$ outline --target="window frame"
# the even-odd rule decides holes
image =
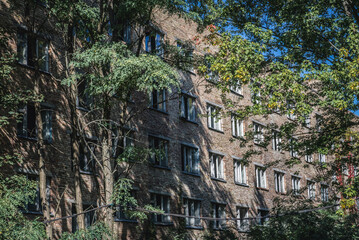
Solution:
[[[158,193],[154,192],[150,192],[151,201],[151,205],[155,207],[157,207],[165,213],[169,213],[171,212],[170,209],[171,196],[167,194]],[[152,216],[152,220],[154,224],[164,225],[168,224],[172,224],[172,221],[171,216],[168,215],[158,214],[153,213]],[[158,202],[158,198],[160,199]],[[160,203],[160,204],[157,203],[161,202]]]
[[[223,132],[222,119],[222,113],[221,115],[222,108],[218,106],[212,105],[214,104],[207,103],[207,125],[209,129],[221,132]]]
[[[274,174],[275,191],[278,193],[283,194],[285,193],[285,174],[284,172],[276,171],[275,169]]]
[[[272,130],[272,149],[275,151],[281,152],[282,150],[281,148],[282,140],[280,136],[279,137],[280,133],[280,132],[276,130]]]
[[[261,124],[257,122],[253,121],[253,140],[254,144],[258,145],[262,145],[264,142],[264,131],[265,125]]]
[[[250,220],[245,218],[248,218],[249,214],[249,207],[240,206],[236,206],[236,218],[238,219],[236,222],[237,227],[238,231],[243,232],[248,232],[250,229]],[[240,211],[243,210],[246,212],[244,214]]]
[[[199,176],[200,174],[200,165],[199,148],[196,146],[191,145],[182,143],[181,146],[182,169],[183,173]],[[190,150],[190,153],[187,152]],[[190,156],[189,160],[188,156]],[[194,157],[194,162],[193,160]]]
[[[163,89],[156,89],[152,91],[150,98],[150,108],[161,112],[167,113],[167,91],[164,87]],[[157,100],[161,98],[161,102]],[[162,92],[162,94],[159,93]]]
[[[80,150],[79,157],[79,169],[80,173],[87,174],[91,174],[95,173],[95,169],[96,163],[93,155],[97,154],[96,153],[96,140],[88,138],[86,138],[87,144],[81,141],[79,146]],[[85,168],[84,167],[84,166],[90,166]],[[86,159],[88,158],[88,155],[90,159]],[[91,147],[90,148],[90,149],[87,148]]]
[[[211,179],[216,180],[225,180],[225,171],[224,160],[223,162],[224,155],[220,154],[211,151],[209,152],[210,160],[210,173]]]
[[[244,136],[244,120],[242,119],[238,119],[236,115],[232,113],[231,116],[231,122],[232,136],[234,137],[238,137],[243,138]]]
[[[196,102],[196,97],[183,92],[182,91],[180,98],[180,117],[185,120],[188,121],[192,122],[197,123],[197,119]]]
[[[226,218],[226,206],[227,204],[215,202],[213,202],[211,203],[211,207],[212,217],[215,218]],[[211,224],[213,229],[218,230],[226,229],[227,227],[227,225],[226,220],[212,220],[212,224]]]
[[[247,179],[247,167],[241,159],[237,159],[235,158],[233,159],[234,163],[234,181],[236,184],[248,186]]]
[[[161,157],[163,156],[159,156],[155,153],[151,153],[149,158],[149,162],[155,167],[165,168],[169,168],[169,147],[170,143],[168,139],[154,135],[149,134],[148,136],[149,148],[153,150],[154,151],[163,151],[164,158]],[[165,149],[160,149],[163,147]],[[152,141],[153,139],[153,143],[152,145]],[[154,154],[155,156],[152,155]],[[154,160],[152,159],[155,158]]]
[[[202,202],[201,200],[187,197],[182,197],[184,214],[186,216],[185,220],[186,224],[186,228],[202,228],[202,222],[200,218],[201,217],[202,207]]]
[[[256,188],[263,189],[267,189],[266,171],[266,168],[264,166],[256,165],[255,166],[255,170],[256,184]]]
[[[313,199],[311,200],[315,199],[316,195],[316,186],[314,181],[308,180],[307,181],[308,195],[308,199]]]
[[[329,186],[326,184],[321,184],[321,201],[324,202],[328,202],[329,200]]]
[[[292,175],[291,177],[292,189],[292,194],[296,196],[300,195],[300,190],[301,177]]]

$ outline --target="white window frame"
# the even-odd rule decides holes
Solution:
[[[266,169],[264,167],[256,165],[255,167],[256,181],[256,187],[258,188],[262,188],[266,189],[267,188],[266,173]]]
[[[226,204],[216,203],[212,202],[212,217],[215,218],[219,218],[223,219],[226,218],[226,214],[225,207],[226,209]],[[226,225],[226,220],[213,220],[212,223],[212,227],[215,229],[225,229],[227,224]]]
[[[181,147],[182,160],[183,168],[183,172],[192,174],[199,175],[200,171],[199,170],[199,160],[200,162],[199,155],[199,151],[198,147],[191,146],[185,145],[187,144],[182,144]]]
[[[329,189],[328,185],[324,184],[321,184],[321,198],[322,202],[328,202],[329,200]]]
[[[238,159],[234,159],[234,177],[235,183],[240,184],[248,185],[247,184],[247,168],[243,161],[242,161]]]
[[[286,174],[282,173],[284,172],[274,171],[275,188],[275,191],[278,193],[285,193],[285,179],[284,175]]]
[[[219,179],[224,180],[224,164],[223,157],[225,156],[211,152],[210,153],[210,164],[211,174],[211,178],[215,179]]]
[[[300,193],[300,186],[301,178],[296,176],[292,176],[291,178],[292,186],[292,191],[293,195],[299,195]]]
[[[280,136],[279,137],[280,132],[275,130],[273,130],[272,135],[273,135],[272,140],[272,147],[274,151],[281,151],[281,144],[282,140]]]
[[[241,83],[239,80],[237,81],[233,84],[231,84],[229,88],[232,92],[237,94],[242,95],[243,88]]]
[[[196,122],[196,106],[195,101],[196,103],[196,98],[187,94],[182,93],[181,95],[180,104],[180,114],[181,118],[183,118],[189,121]]]
[[[208,128],[211,129],[222,131],[222,119],[220,111],[221,113],[221,108],[210,104],[207,104],[207,118]]]
[[[306,152],[305,157],[305,161],[308,163],[312,163],[313,161],[313,154],[307,154]],[[305,149],[307,153],[307,146]]]
[[[200,220],[201,214],[201,204],[202,206],[201,200],[193,199],[184,197],[183,200],[184,215],[188,217],[185,218],[186,223],[186,227],[202,227],[201,218]]]
[[[298,158],[298,152],[299,151],[295,150],[295,146],[292,144],[296,143],[297,139],[293,138],[290,139],[290,144],[289,149],[290,147],[289,152],[291,157]]]
[[[318,158],[319,162],[323,164],[324,163],[326,163],[326,155],[321,153],[318,153]]]
[[[269,214],[269,210],[265,209],[258,209],[258,213],[257,218],[258,216],[257,223],[258,225],[262,225],[263,226],[267,225],[267,223],[269,220],[269,218],[265,216],[268,216]]]
[[[171,197],[168,195],[161,194],[157,193],[151,193],[151,200],[152,206],[159,208],[161,210],[165,213],[170,213],[170,203]],[[159,214],[153,214],[152,217],[152,219],[154,223],[171,223],[171,216],[167,215]]]
[[[236,208],[237,217],[236,215],[237,220],[238,218],[237,223],[237,229],[240,231],[244,232],[248,232],[250,227],[250,222],[248,218],[247,220],[249,213],[249,209],[248,207],[238,206]]]
[[[308,194],[308,199],[315,199],[316,195],[316,189],[315,182],[313,181],[308,180],[307,182]]]
[[[260,124],[256,122],[253,122],[253,140],[255,144],[263,144],[264,140],[264,125]]]
[[[236,115],[232,113],[231,116],[232,135],[232,136],[237,137],[244,137],[244,121],[239,119],[238,119]]]

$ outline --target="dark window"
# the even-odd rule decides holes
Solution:
[[[95,143],[91,142],[87,142],[88,146],[87,146],[83,143],[80,144],[80,171],[82,171],[88,173],[92,173],[94,170],[95,165],[95,161],[93,156],[95,153]]]
[[[214,203],[212,203],[212,217],[214,218],[218,218],[221,220],[214,220],[212,221],[212,225],[214,229],[222,229],[226,228],[226,220],[223,220],[226,218],[226,214],[225,209],[226,205],[222,204]]]
[[[116,206],[115,219],[118,221],[124,220],[127,221],[136,221],[136,219],[132,217],[129,216],[128,211],[130,210],[134,210],[135,206],[133,204],[129,203],[128,202],[126,206],[121,206],[123,205]],[[136,193],[135,191],[131,191],[131,197],[136,198]]]
[[[92,103],[93,103],[93,99],[89,93],[87,88],[88,86],[87,81],[83,79],[80,79],[78,83],[78,90],[77,103],[77,107],[83,108],[86,109],[90,108]]]
[[[40,213],[42,212],[41,205],[41,201],[39,187],[38,185],[36,192],[36,193],[32,198],[28,200],[25,206],[25,212],[36,213]],[[50,198],[50,178],[47,178],[46,183],[46,196],[48,202]],[[27,179],[31,181],[33,181],[37,183],[39,182],[39,176],[37,175],[27,175]]]
[[[257,224],[262,225],[266,225],[267,221],[269,220],[268,215],[269,215],[269,211],[267,210],[258,210],[258,213]]]
[[[96,210],[88,212],[86,212],[84,215],[85,224],[85,228],[88,228],[93,225],[96,221]],[[72,231],[73,233],[80,229],[79,228],[77,222],[77,217],[73,217],[72,220]],[[93,205],[89,205],[83,204],[83,211],[87,211],[95,208]],[[72,214],[77,214],[75,204],[73,204],[72,209]]]
[[[181,95],[180,108],[180,116],[185,119],[191,121],[196,121],[196,115],[195,102],[195,98],[185,94],[183,94]]]
[[[158,55],[159,56],[163,56],[163,48],[162,44],[163,40],[163,36],[161,34],[154,32],[150,32],[146,34],[145,41],[145,48],[146,52],[150,53],[154,53]]]
[[[201,218],[200,220],[201,212],[201,202],[202,201],[185,198],[183,200],[184,214],[187,216],[185,220],[186,222],[186,226],[196,227],[200,227],[201,225]]]
[[[152,94],[151,95],[151,108],[153,108],[161,111],[166,112],[166,90],[164,89],[160,90],[153,90]]]
[[[157,166],[168,167],[168,141],[161,138],[153,137],[154,136],[149,136],[149,148],[152,150],[150,158],[150,162]]]
[[[23,115],[21,120],[18,124],[18,135],[22,137],[36,139],[37,137],[36,116],[35,107],[33,104],[27,104],[27,105],[18,111]]]
[[[165,213],[170,213],[170,197],[171,196],[152,193],[151,196],[151,201],[153,206],[161,210]],[[171,220],[170,216],[166,215],[158,214],[153,214],[152,217],[153,222],[158,223],[167,223],[171,222]]]
[[[198,148],[192,147],[186,145],[182,145],[182,159],[183,171],[188,173],[199,174],[199,152]]]
[[[36,61],[38,61],[38,65],[39,69],[48,72],[49,70],[49,54],[48,47],[49,45],[47,41],[43,39],[37,37],[33,34],[29,34],[26,32],[22,31],[18,32],[17,53],[19,63],[33,67],[37,66],[36,65]]]

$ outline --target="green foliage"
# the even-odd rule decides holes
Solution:
[[[83,230],[79,230],[74,233],[66,233],[68,232],[63,233],[60,239],[61,240],[91,240],[108,239],[112,239],[111,234],[108,228],[104,223],[100,222],[96,222],[96,223],[88,228]]]
[[[357,227],[357,215],[353,215],[345,217],[339,217],[334,211],[328,210],[329,211],[324,211],[304,213],[295,215],[293,214],[286,216],[271,218],[266,226],[256,226],[251,229],[250,235],[250,239],[259,240],[273,240],[300,239],[311,239],[315,240],[317,239],[340,240],[359,239],[359,230]]]

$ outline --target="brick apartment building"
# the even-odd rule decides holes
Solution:
[[[243,218],[268,215],[274,205],[273,200],[277,198],[286,198],[295,195],[320,201],[328,201],[329,183],[315,182],[313,178],[317,172],[310,162],[317,161],[329,161],[328,156],[319,154],[302,157],[302,163],[290,168],[281,163],[268,167],[268,163],[285,158],[296,157],[296,151],[284,151],[280,149],[280,139],[273,130],[274,138],[266,152],[260,144],[265,126],[290,120],[295,121],[295,115],[285,116],[274,113],[262,118],[249,118],[238,120],[229,113],[221,99],[221,93],[215,86],[214,79],[206,79],[194,70],[190,72],[181,72],[181,90],[154,92],[149,99],[150,106],[131,123],[131,137],[127,140],[127,144],[140,144],[164,151],[164,156],[153,158],[151,163],[143,163],[132,168],[129,173],[134,182],[134,193],[141,206],[152,203],[167,213],[184,214],[189,218],[179,218],[161,215],[154,215],[151,220],[141,223],[127,217],[119,208],[115,217],[115,230],[119,239],[144,239],[151,234],[163,239],[178,228],[185,229],[193,239],[202,235],[210,228],[221,230],[226,227],[238,230],[238,234],[247,232],[249,222]],[[32,89],[33,79],[38,77],[41,82],[41,93],[45,96],[42,105],[44,126],[45,150],[49,200],[53,218],[75,214],[74,174],[71,159],[71,147],[68,100],[63,93],[64,89],[59,80],[64,76],[64,55],[63,40],[54,29],[55,22],[49,21],[45,23],[44,31],[35,35],[28,32],[32,31],[25,24],[24,9],[20,7],[10,12],[10,4],[5,1],[1,1],[0,17],[2,26],[11,31],[9,45],[19,57],[12,75],[14,80],[13,89],[23,88]],[[37,142],[36,135],[36,125],[33,106],[29,104],[18,109],[24,114],[21,123],[13,122],[5,137],[1,137],[1,145],[20,150],[24,158],[23,165],[7,170],[11,173],[26,174],[31,179],[37,180],[38,170],[35,148]],[[170,16],[157,12],[155,16],[156,28],[153,29],[159,37],[143,39],[143,53],[162,38],[179,47],[181,42],[190,41],[198,35],[196,24],[175,16]],[[101,188],[96,181],[96,168],[86,147],[82,145],[82,158],[80,164],[84,209],[99,206],[98,188]],[[264,152],[247,163],[242,161],[243,155],[250,146],[241,147],[241,138],[245,138],[245,133],[253,129],[256,133],[252,148]],[[241,105],[250,105],[252,94],[248,88],[239,86],[231,89],[227,96],[235,103]],[[73,218],[52,222],[55,239],[63,232],[76,230],[76,222]],[[31,216],[41,216],[39,197],[34,202],[28,204],[27,214]],[[243,220],[235,221],[208,221],[189,217],[238,218]],[[40,72],[35,72],[31,62],[34,54],[46,60],[40,63]],[[97,212],[92,212],[85,215],[86,225],[91,225]],[[144,102],[144,95],[139,94],[133,98],[133,106]],[[194,53],[201,55],[205,54],[203,45],[194,46]],[[79,100],[77,113],[82,115],[86,111]],[[308,117],[308,127],[313,126],[315,117],[312,115],[312,123]],[[211,114],[218,111],[222,113],[222,118]],[[262,218],[257,221],[261,224],[266,220]],[[143,226],[139,231],[138,224]]]

